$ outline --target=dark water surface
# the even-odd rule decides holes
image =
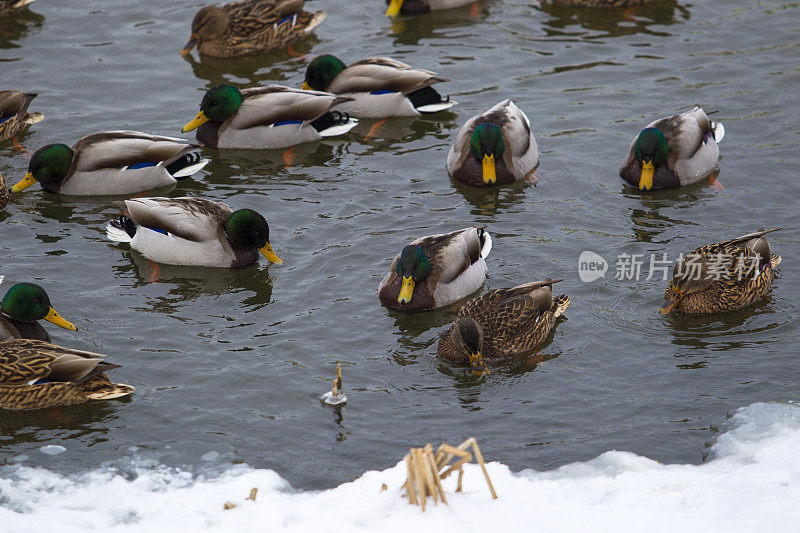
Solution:
[[[233,271],[162,266],[157,273],[143,257],[105,241],[104,224],[118,212],[108,198],[69,199],[31,188],[0,213],[0,272],[9,284],[34,279],[46,288],[59,312],[81,328],[77,335],[47,325],[55,342],[109,354],[121,367],[112,376],[139,389],[129,400],[25,413],[0,413],[0,458],[72,473],[129,457],[194,468],[222,468],[234,461],[274,469],[299,488],[333,487],[369,469],[392,466],[411,445],[478,438],[486,457],[520,468],[550,468],[614,449],[628,450],[666,462],[701,462],[702,450],[730,410],[759,401],[799,399],[798,310],[796,214],[800,205],[800,90],[800,3],[786,0],[661,2],[637,9],[601,11],[544,7],[512,0],[484,1],[479,6],[414,18],[385,19],[383,2],[310,2],[312,9],[328,8],[329,17],[312,36],[292,48],[301,58],[283,52],[239,60],[190,62],[179,56],[193,14],[204,2],[151,1],[91,2],[42,0],[13,20],[0,20],[1,86],[39,92],[32,108],[48,117],[20,139],[28,150],[106,129],[133,129],[174,136],[195,115],[205,87],[225,80],[241,86],[272,82],[300,85],[306,61],[315,54],[335,53],[347,62],[380,53],[432,69],[454,80],[442,87],[459,102],[453,113],[419,120],[392,120],[367,139],[373,121],[366,121],[344,138],[296,147],[288,169],[281,152],[205,151],[214,160],[199,177],[157,194],[198,195],[260,210],[270,221],[273,245],[286,264]],[[453,317],[453,309],[408,316],[381,308],[375,290],[393,255],[414,237],[485,223],[495,238],[486,289],[552,276],[567,278],[559,286],[573,301],[551,342],[536,356],[500,366],[481,378],[435,358],[436,339]],[[771,297],[753,308],[710,318],[660,317],[664,281],[617,281],[613,276],[617,254],[682,253],[698,245],[742,234],[760,227],[785,227],[770,240],[784,260]],[[695,104],[715,111],[728,130],[721,147],[723,191],[705,185],[646,195],[624,188],[616,172],[632,136],[647,122]],[[529,114],[542,151],[539,182],[483,191],[453,184],[444,172],[445,155],[458,127],[470,116],[510,96]],[[581,251],[594,250],[612,263],[605,278],[589,284],[579,281],[576,261]],[[338,414],[316,400],[328,388],[340,361],[350,402]],[[12,184],[24,174],[28,159],[7,143],[0,148],[0,170]],[[52,457],[36,451],[46,444],[64,445],[69,451]]]

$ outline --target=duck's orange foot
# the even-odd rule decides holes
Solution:
[[[304,56],[304,54],[296,52],[292,49],[291,45],[286,48],[286,50],[287,54],[291,57],[300,57]]]
[[[282,155],[283,160],[285,168],[288,168],[294,164],[297,156],[294,152],[294,145],[285,151]]]
[[[470,5],[470,14],[471,18],[475,18],[476,19],[480,17],[479,6],[479,2],[476,2]]]
[[[714,175],[710,175],[708,178],[709,183],[713,186],[716,191],[726,190],[725,189],[725,188],[721,183],[720,181],[716,179]]]
[[[623,11],[623,18],[628,21],[635,22],[637,21],[635,14],[638,9],[639,6],[633,6],[628,8]]]
[[[160,267],[158,264],[148,259],[148,261],[152,267],[153,269],[151,273],[149,281],[152,283],[156,283],[159,281]]]
[[[64,415],[60,407],[57,407],[50,410],[49,413],[51,417],[57,420],[63,424],[69,423],[70,421],[68,417]]]
[[[12,141],[14,146],[17,151],[27,154],[28,150],[23,147],[20,143],[16,137],[12,137]]]
[[[386,123],[387,119],[383,118],[374,123],[370,128],[369,132],[365,136],[365,140],[376,136],[380,134],[383,128],[383,125]]]

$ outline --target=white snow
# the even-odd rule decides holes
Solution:
[[[405,479],[404,463],[383,471],[368,471],[356,480],[325,491],[296,492],[274,471],[235,467],[216,480],[194,479],[190,474],[165,467],[140,469],[135,480],[129,481],[109,470],[99,470],[73,477],[65,477],[40,468],[11,465],[0,480],[0,523],[4,532],[56,531],[165,532],[331,531],[408,532],[428,531],[639,532],[779,532],[800,531],[800,408],[794,404],[755,404],[739,410],[731,421],[732,428],[720,436],[711,449],[713,458],[701,465],[665,465],[628,452],[609,451],[588,462],[569,464],[553,471],[512,473],[503,463],[487,465],[500,499],[492,501],[478,465],[466,465],[464,480],[465,494],[452,494],[453,478],[445,482],[451,506],[429,506],[425,513],[400,497],[400,486]],[[256,503],[244,500],[254,486],[259,489]],[[221,510],[227,500],[239,505],[231,511]],[[384,482],[390,487],[384,493],[379,490]]]

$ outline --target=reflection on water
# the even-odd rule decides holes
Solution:
[[[13,14],[0,17],[0,49],[8,49],[19,48],[23,45],[19,41],[27,37],[34,34],[40,30],[45,20],[43,16],[37,13],[32,11],[28,8]]]
[[[683,187],[653,191],[642,191],[626,185],[622,186],[621,195],[642,207],[632,207],[630,216],[633,223],[632,228],[636,240],[640,242],[666,244],[670,241],[657,239],[665,230],[677,226],[694,225],[692,212],[697,201],[704,198],[713,198],[717,193],[705,181]],[[688,219],[677,218],[673,215],[683,213]],[[662,211],[669,212],[672,216],[662,214]]]
[[[606,8],[602,9],[565,6],[557,3],[544,2],[540,9],[551,17],[543,21],[545,32],[548,36],[577,35],[568,28],[577,25],[594,33],[586,38],[616,37],[641,33],[656,36],[669,36],[670,33],[655,30],[652,26],[664,26],[687,21],[690,17],[689,10],[674,0],[656,0],[645,4],[622,8]]]
[[[476,217],[492,217],[500,211],[505,211],[512,208],[520,208],[520,202],[525,198],[528,189],[536,186],[536,182],[529,180],[521,180],[506,186],[495,186],[483,188],[470,186],[459,181],[451,179],[453,186],[473,208],[470,213]]]
[[[390,33],[395,39],[395,44],[410,45],[418,45],[420,41],[440,36],[445,33],[447,29],[454,28],[466,27],[486,19],[490,13],[491,1],[479,1],[474,4],[441,11],[436,11],[418,15],[393,17],[386,20],[390,25]]]

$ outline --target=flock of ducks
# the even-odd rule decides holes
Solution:
[[[445,111],[457,104],[433,88],[448,79],[387,57],[369,58],[347,65],[334,55],[322,55],[309,62],[302,89],[276,85],[239,89],[231,85],[215,85],[204,94],[198,114],[181,131],[196,131],[197,144],[182,139],[129,131],[107,131],[86,135],[71,146],[51,143],[32,153],[26,176],[9,190],[14,195],[37,183],[52,193],[73,196],[130,195],[168,185],[194,175],[210,161],[201,155],[201,148],[276,149],[345,134],[363,118],[410,117]],[[112,383],[104,373],[116,367],[99,354],[55,346],[38,320],[45,320],[72,331],[77,329],[55,311],[45,290],[33,283],[20,283],[7,290],[0,307],[0,409],[34,409],[130,395],[132,386]],[[260,213],[201,198],[145,197],[120,201],[124,214],[107,224],[107,238],[125,244],[156,263],[227,268],[246,267],[263,256],[271,263],[283,263],[270,244],[269,224]],[[562,279],[548,279],[489,291],[463,304],[453,325],[440,337],[438,355],[485,372],[489,360],[526,353],[541,345],[571,302],[569,295],[553,295],[552,286]],[[485,227],[469,227],[455,232],[421,237],[400,250],[378,288],[379,300],[387,307],[404,312],[420,312],[454,304],[479,290],[486,278],[493,239]],[[733,311],[758,301],[769,292],[780,257],[771,252],[764,229],[738,238],[697,248],[689,254],[699,258],[695,277],[677,263],[661,311],[700,314]],[[719,143],[725,128],[699,107],[651,122],[633,139],[619,174],[631,186],[646,191],[682,186],[715,176],[719,169]],[[539,163],[539,150],[528,117],[512,100],[505,100],[466,121],[447,155],[446,168],[451,178],[476,187],[492,187],[532,178]],[[303,11],[303,0],[248,0],[227,5],[202,7],[192,22],[190,39],[182,51],[217,57],[233,57],[286,47],[315,28],[326,14]],[[7,90],[0,92],[0,143],[9,140],[18,132],[44,118],[27,110],[36,94]],[[470,4],[472,0],[387,0],[387,15],[412,14]],[[642,3],[628,0],[579,0],[562,2],[597,7]],[[751,276],[735,276],[742,257],[757,267]],[[0,2],[0,14],[19,9],[33,0]],[[0,209],[10,196],[0,175]]]

